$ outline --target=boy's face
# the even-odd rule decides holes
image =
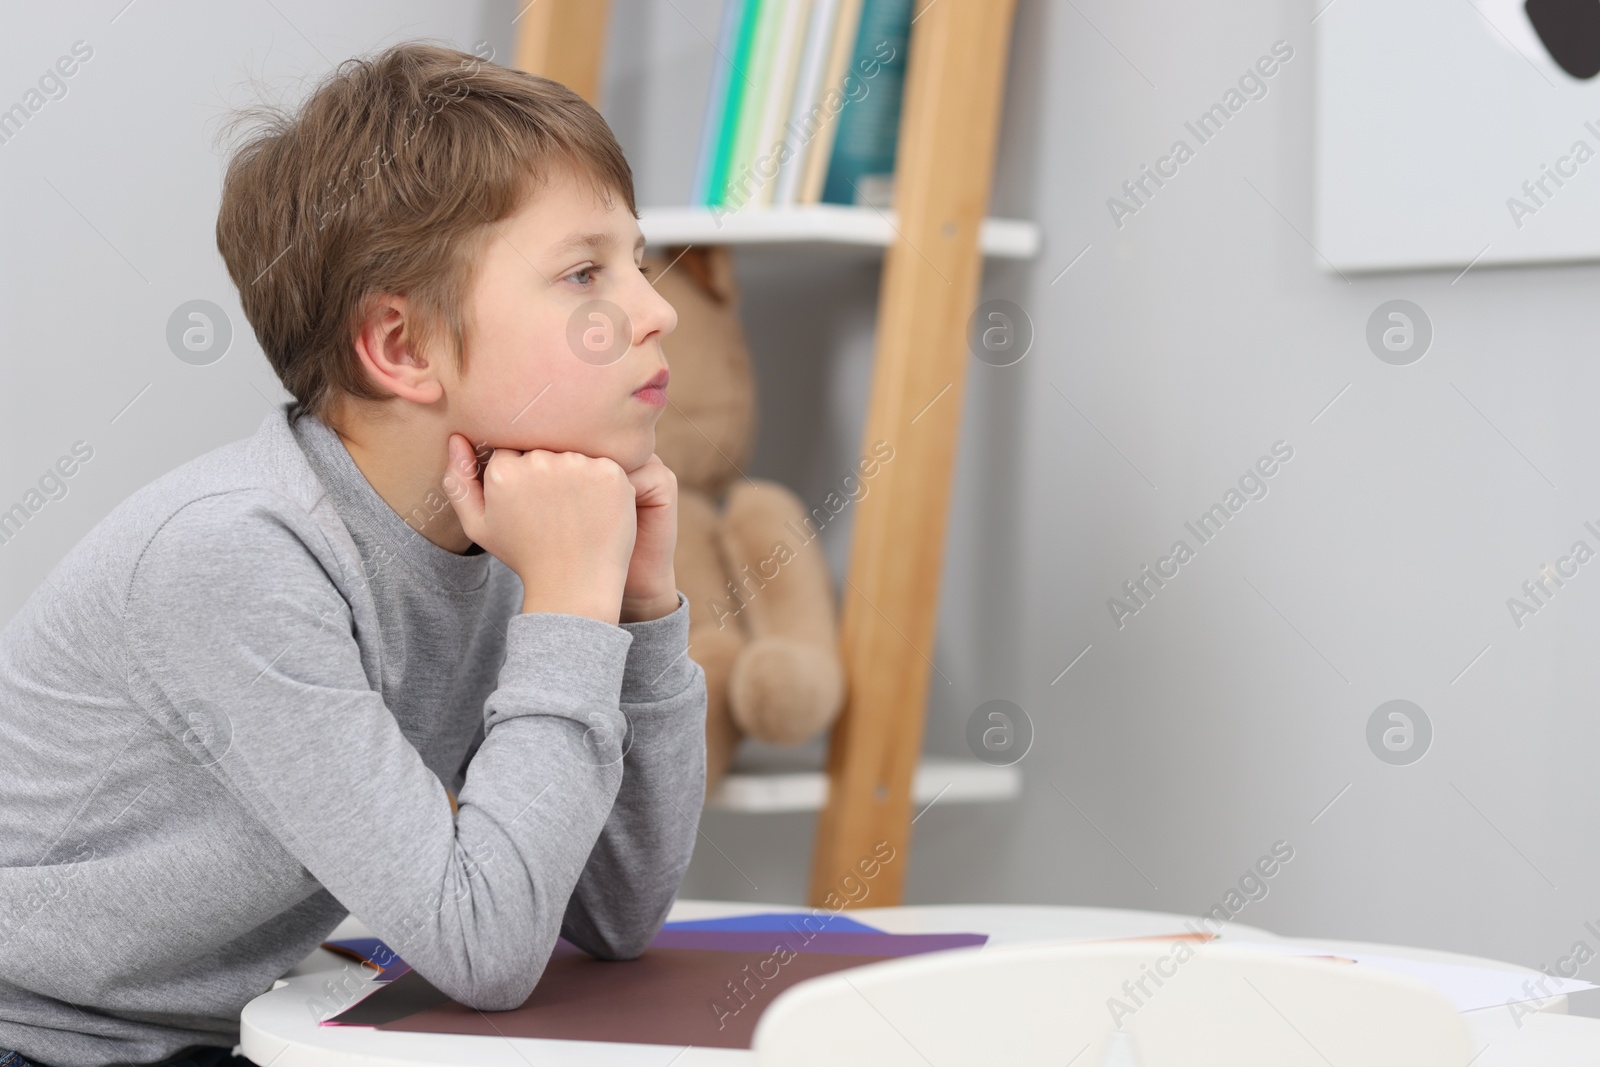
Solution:
[[[457,378],[452,365],[443,368],[447,422],[477,446],[578,452],[612,459],[629,472],[643,465],[655,451],[655,425],[667,402],[660,392],[637,392],[668,366],[660,340],[677,326],[677,314],[639,269],[644,244],[636,220],[616,194],[607,208],[587,179],[559,171],[512,216],[496,224],[469,295],[470,317],[465,337],[467,373]]]

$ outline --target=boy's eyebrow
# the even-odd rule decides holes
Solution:
[[[572,235],[555,247],[551,252],[557,255],[580,249],[598,251],[611,247],[615,242],[613,234],[602,232],[595,232]],[[645,246],[646,238],[641,233],[634,243],[634,250],[637,251]]]

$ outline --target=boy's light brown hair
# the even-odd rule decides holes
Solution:
[[[554,174],[566,167],[589,178],[604,201],[618,194],[637,218],[632,172],[610,128],[592,106],[559,82],[506,68],[450,48],[414,41],[341,63],[293,113],[269,104],[245,108],[226,127],[256,124],[228,163],[216,227],[217,244],[259,343],[283,385],[306,411],[323,418],[338,395],[385,400],[360,367],[353,342],[379,293],[404,295],[416,310],[405,326],[407,345],[432,357],[442,349],[465,372],[465,306],[477,263],[499,222],[512,214]]]

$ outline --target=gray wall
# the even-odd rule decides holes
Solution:
[[[935,659],[927,747],[963,755],[966,717],[989,698],[1016,700],[1037,726],[1018,805],[934,807],[917,822],[907,900],[1067,903],[1194,911],[1211,906],[1280,838],[1296,855],[1239,918],[1283,933],[1400,941],[1544,964],[1566,952],[1600,913],[1600,869],[1589,850],[1600,672],[1588,650],[1600,620],[1600,564],[1588,565],[1518,630],[1505,600],[1600,521],[1596,373],[1587,357],[1600,272],[1590,265],[1340,278],[1310,248],[1314,55],[1309,2],[1280,0],[1201,3],[1021,0],[997,176],[995,213],[1036,219],[1046,238],[1036,263],[990,265],[984,293],[1023,305],[1037,333],[1031,354],[1011,368],[971,364]],[[0,619],[10,615],[72,543],[129,492],[187,458],[252,431],[280,392],[246,329],[211,239],[221,164],[207,125],[257,77],[288,97],[335,60],[413,35],[440,34],[466,50],[485,39],[509,58],[511,4],[397,4],[157,5],[114,2],[74,8],[27,7],[0,44],[0,101],[8,104],[78,38],[96,55],[0,154],[4,256],[0,501],[9,506],[77,438],[93,443],[96,457],[0,556]],[[877,272],[870,259],[765,253],[740,264],[763,393],[763,436],[752,468],[817,501],[854,462],[866,396]],[[686,197],[720,0],[618,0],[605,109],[631,154],[644,204]],[[798,903],[803,897],[813,820],[711,813],[685,893]],[[1279,39],[1296,50],[1269,88],[1119,230],[1104,203]],[[1119,630],[1105,603],[1175,540],[1278,440],[1295,451],[1256,499]],[[178,304],[200,296],[236,315],[235,349],[211,367],[184,366],[165,349],[165,319]],[[1379,362],[1363,340],[1369,313],[1395,297],[1424,307],[1437,334],[1425,359],[1404,368]],[[1428,755],[1408,767],[1381,763],[1365,740],[1373,710],[1397,697],[1422,706],[1435,729]],[[827,531],[829,557],[842,569],[849,530]]]

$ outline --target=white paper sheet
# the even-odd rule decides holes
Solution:
[[[1341,945],[1306,941],[1260,942],[1224,938],[1218,942],[1250,948],[1281,955],[1306,956],[1335,956],[1356,961],[1358,965],[1418,979],[1438,989],[1461,1012],[1469,1012],[1551,997],[1600,987],[1587,981],[1560,978],[1538,973],[1517,972],[1473,965],[1428,961],[1371,953]]]

